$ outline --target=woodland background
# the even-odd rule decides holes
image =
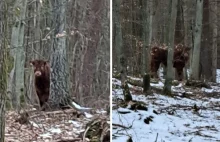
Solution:
[[[219,46],[220,42],[218,33],[220,32],[219,23],[220,17],[219,0],[203,0],[199,2],[203,4],[201,9],[196,8],[199,1],[195,0],[178,0],[176,17],[171,17],[172,5],[171,7],[172,0],[167,0],[163,1],[157,0],[149,0],[146,2],[142,0],[129,0],[131,1],[122,0],[113,2],[113,65],[117,71],[120,65],[121,49],[126,59],[126,63],[128,67],[127,72],[128,74],[137,76],[143,74],[145,67],[143,57],[144,51],[142,47],[149,47],[154,44],[160,44],[160,45],[168,43],[169,37],[169,26],[172,24],[169,22],[175,18],[175,29],[174,44],[183,44],[192,48],[191,53],[192,55],[194,44],[195,42],[199,43],[199,48],[201,44],[201,51],[196,52],[195,56],[200,54],[199,65],[199,79],[209,81],[216,81],[216,69],[220,67],[220,53]],[[202,17],[202,21],[197,24],[202,26],[201,41],[195,41],[196,34],[198,30],[196,26],[196,17],[200,16]],[[192,63],[192,56],[188,65],[188,70]]]
[[[129,141],[141,142],[150,141],[170,141],[174,142],[189,141],[219,141],[219,102],[220,86],[219,82],[220,78],[220,47],[219,36],[220,4],[220,0],[122,0],[113,0],[113,60],[112,99],[113,97],[112,106],[112,136],[114,142]],[[190,59],[184,71],[186,76],[183,81],[174,81],[173,61],[173,52],[176,44],[182,44],[191,48]],[[160,45],[166,44],[168,54],[166,72],[165,77],[162,70],[158,71],[160,78],[156,79],[150,78],[151,71],[150,66],[151,62],[150,49],[155,45],[162,46]],[[210,126],[214,128],[211,131]]]
[[[101,107],[109,102],[109,98],[110,86],[109,82],[110,60],[110,33],[109,24],[110,20],[109,5],[109,1],[80,1],[72,0],[70,1],[61,1],[58,6],[66,5],[65,9],[66,11],[64,20],[66,23],[65,27],[66,41],[65,49],[67,54],[62,56],[67,56],[70,72],[70,94],[77,102],[84,106],[97,107]],[[1,38],[0,43],[2,52],[4,57],[3,61],[7,68],[2,68],[8,75],[6,81],[3,81],[6,86],[7,81],[7,96],[12,99],[12,105],[16,107],[20,100],[19,96],[23,96],[23,100],[27,101],[36,97],[33,91],[33,72],[29,64],[30,61],[36,59],[50,60],[52,55],[52,34],[54,30],[53,24],[59,22],[53,16],[57,8],[53,2],[49,0],[44,1],[38,0],[34,1],[26,0],[20,0],[12,1],[0,1],[1,11],[0,20]],[[23,93],[16,91],[22,88],[24,89]]]
[[[88,121],[92,119],[92,114],[83,118],[77,119],[71,111],[68,113],[59,112],[55,115],[48,115],[44,112],[39,112],[34,111],[21,113],[21,119],[17,119],[21,111],[25,109],[30,109],[37,105],[38,99],[35,93],[33,81],[34,78],[33,69],[30,65],[30,60],[40,59],[50,61],[50,64],[53,69],[51,82],[57,82],[50,85],[50,99],[55,105],[70,98],[82,106],[102,110],[109,109],[110,83],[110,0],[42,0],[1,0],[0,3],[0,102],[0,114],[1,118],[0,123],[0,141],[4,141],[4,134],[6,137],[6,141],[14,140],[25,141],[44,141],[49,138],[50,142],[62,138],[67,137],[68,140],[76,138],[79,142],[82,138],[78,138],[80,134],[78,132],[85,128]],[[94,114],[104,116],[109,119],[108,114],[104,111],[99,111]],[[105,123],[105,132],[110,136],[109,124]],[[59,128],[59,132],[54,132],[54,125]],[[50,132],[49,137],[40,136]],[[74,119],[78,125],[72,125]],[[103,135],[98,134],[100,139],[103,139]],[[47,119],[41,117],[43,113]],[[70,120],[65,123],[63,120]]]

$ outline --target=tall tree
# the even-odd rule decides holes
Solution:
[[[115,0],[113,3],[115,12],[113,13],[115,13],[114,17],[115,15],[116,28],[116,39],[115,43],[119,59],[120,73],[121,77],[121,81],[123,89],[124,99],[125,101],[129,101],[132,100],[131,94],[130,94],[128,85],[126,81],[127,79],[127,70],[126,72],[127,62],[125,55],[125,45],[123,45],[122,34],[121,25],[120,14],[120,10],[121,0]]]
[[[14,70],[13,76],[15,91],[16,92],[12,93],[13,107],[18,110],[20,109],[20,98],[23,97],[24,97],[24,73],[25,53],[24,44],[24,34],[25,21],[24,23],[26,12],[27,0],[18,0],[15,2],[14,9],[14,19],[15,19],[13,27],[12,26],[11,44],[13,51],[12,56],[14,56]]]
[[[53,34],[52,49],[52,53],[50,61],[51,68],[50,79],[50,93],[48,103],[49,101],[49,106],[53,109],[59,108],[61,104],[62,105],[65,105],[70,104],[70,100],[71,100],[69,92],[69,72],[67,56],[66,51],[66,33],[65,29],[66,23],[66,14],[65,16],[66,8],[66,0],[53,0],[52,2],[52,6],[54,11],[53,16],[53,26],[52,26],[54,29]]]
[[[175,33],[175,38],[174,42],[175,41],[174,43],[176,44],[183,43],[184,41],[184,30],[185,32],[184,27],[184,23],[183,8],[183,2],[182,0],[178,0],[177,9],[177,16],[176,20]]]
[[[7,50],[8,44],[6,37],[8,31],[7,30],[8,25],[7,21],[8,13],[7,5],[6,1],[1,1],[0,4],[0,9],[2,10],[2,14],[0,15],[1,23],[0,32],[3,36],[0,41],[0,78],[0,117],[1,115],[0,122],[0,142],[4,142],[5,140],[5,107],[7,92],[7,55]]]
[[[218,50],[217,52],[217,41],[218,29],[217,22],[218,24],[217,14],[217,10],[218,10],[217,6],[218,2],[215,0],[211,0],[210,9],[210,21],[212,33],[211,38],[212,36],[212,44],[211,42],[212,48],[212,79],[210,79],[214,82],[216,82],[216,77],[217,61],[217,56],[218,58],[217,54]]]
[[[194,32],[194,44],[192,61],[191,70],[191,74],[190,78],[193,79],[198,80],[199,78],[199,73],[200,57],[200,51],[201,41],[202,27],[203,11],[203,0],[197,0],[196,7],[196,18]]]
[[[142,37],[143,44],[142,46],[143,50],[142,55],[142,63],[143,61],[142,69],[143,83],[144,88],[143,90],[146,94],[150,89],[150,54],[150,48],[152,40],[152,32],[153,26],[152,28],[153,17],[153,13],[154,15],[152,8],[153,5],[151,4],[154,2],[147,0],[149,1],[145,0],[146,1],[142,1],[142,20],[143,20],[142,24],[143,28]]]
[[[114,7],[113,5],[114,12],[113,10],[114,15],[113,17],[115,25],[115,32],[116,30],[115,37],[115,45],[117,56],[118,57],[117,60],[117,65],[119,70],[121,69],[120,64],[120,57],[122,56],[121,54],[122,50],[121,52],[123,46],[122,39],[121,21],[120,16],[120,8],[121,0],[117,0],[113,1],[113,3]]]
[[[211,1],[207,0],[205,0],[203,4],[203,12],[202,29],[201,41],[200,62],[200,79],[205,79],[203,80],[211,81],[212,77],[212,71],[209,70],[212,68],[212,47],[210,46],[212,42],[211,34],[210,17],[210,7]]]
[[[173,61],[172,63],[173,58],[174,44],[175,28],[177,12],[177,2],[179,1],[175,0],[170,0],[171,5],[170,9],[171,7],[171,14],[170,16],[171,18],[169,26],[169,35],[168,46],[168,50],[167,67],[167,71],[165,83],[164,88],[164,93],[167,95],[171,96],[171,89],[173,77],[173,69],[172,71],[173,65]]]

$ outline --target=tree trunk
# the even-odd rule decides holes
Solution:
[[[122,39],[121,20],[120,22],[120,4],[121,4],[120,0],[115,0],[113,4],[114,6],[115,14],[117,15],[114,15],[115,17],[116,29],[116,39],[115,43],[117,52],[119,56],[118,57],[120,62],[119,66],[120,65],[121,80],[123,91],[124,96],[124,100],[127,102],[131,100],[132,100],[132,96],[131,96],[127,82],[126,83],[127,78],[127,74],[126,70],[127,64],[127,60],[125,56],[125,48],[122,42],[123,42]]]
[[[183,43],[184,41],[184,24],[183,9],[183,4],[182,0],[178,0],[177,9],[177,16],[176,20],[175,33],[175,38],[174,43],[176,44]]]
[[[123,47],[122,40],[122,35],[120,15],[120,4],[121,4],[120,0],[116,0],[113,2],[114,12],[113,10],[114,15],[113,15],[115,26],[115,32],[116,30],[115,37],[115,47],[117,55],[117,68],[118,70],[122,69],[120,67],[120,60],[121,54],[120,56],[122,45]]]
[[[23,103],[24,99],[24,71],[25,55],[25,51],[23,43],[24,39],[24,21],[26,12],[27,0],[18,0],[15,4],[15,9],[19,9],[19,12],[16,13],[20,15],[16,15],[16,20],[12,29],[11,46],[15,48],[14,51],[15,60],[14,58],[15,64],[15,70],[13,79],[14,81],[15,93],[12,94],[12,100],[14,100],[12,103],[14,108],[19,111],[21,103]]]
[[[3,37],[1,40],[2,42],[0,46],[0,82],[0,117],[1,115],[0,122],[0,142],[4,142],[5,140],[5,106],[7,94],[7,76],[8,72],[7,61],[7,51],[8,43],[6,38],[8,33],[7,28],[8,25],[7,20],[8,14],[7,3],[3,1],[3,3],[1,0],[0,4],[0,8],[3,12],[2,11],[2,15],[0,15],[0,19],[2,19],[2,23],[0,29],[1,27],[1,31],[0,33],[3,32]]]
[[[144,82],[144,88],[143,92],[146,93],[150,90],[150,56],[150,48],[152,40],[152,29],[153,13],[154,15],[152,8],[153,5],[151,4],[154,2],[148,1],[142,1],[142,18],[143,22],[142,22],[143,27],[142,38],[143,44],[142,49],[143,47],[142,60],[142,64],[143,62],[142,69],[142,74]]]
[[[169,26],[169,33],[168,50],[167,67],[167,71],[165,83],[164,88],[164,92],[165,94],[170,96],[172,95],[171,93],[171,89],[173,77],[173,72],[172,67],[173,69],[173,62],[172,64],[173,58],[174,44],[175,28],[177,12],[177,1],[175,0],[171,0],[171,14],[170,16],[171,18]]]
[[[196,13],[196,21],[194,31],[194,45],[192,61],[191,70],[191,77],[190,75],[191,80],[199,80],[199,71],[200,55],[200,49],[201,41],[202,27],[203,11],[203,0],[197,0]]]
[[[211,0],[210,17],[212,34],[211,38],[212,36],[212,70],[211,68],[212,72],[212,77],[211,81],[216,82],[216,77],[217,61],[217,56],[218,58],[217,54],[218,50],[217,52],[217,30],[218,32],[217,26],[218,28],[217,23],[218,23],[217,18],[217,3],[219,3],[215,0]]]
[[[1,107],[0,112],[0,117],[1,115],[0,122],[0,142],[4,142],[5,132],[5,105],[7,93],[7,63],[6,59],[7,61],[6,54],[7,56],[6,47],[7,47],[6,42],[6,38],[3,44],[5,45],[1,45],[0,48],[1,52],[0,53],[0,109]],[[5,26],[7,26],[6,24]]]
[[[53,109],[57,109],[61,106],[66,105],[71,103],[71,100],[69,92],[69,71],[66,52],[66,33],[65,31],[66,17],[65,13],[66,9],[66,1],[64,0],[63,1],[59,0],[55,0],[51,3],[54,9],[53,22],[53,26],[55,29],[53,33],[52,53],[50,63],[51,67],[50,80],[50,93],[48,102],[50,107]]]
[[[209,70],[212,68],[212,51],[211,53],[212,48],[211,46],[212,40],[211,36],[210,19],[210,2],[209,0],[205,0],[203,4],[203,14],[202,31],[201,42],[200,61],[201,69],[203,70],[200,70],[202,79],[204,80],[211,81],[212,77],[212,71]]]

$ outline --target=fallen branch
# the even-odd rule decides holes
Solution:
[[[112,123],[112,126],[120,127],[124,129],[130,129],[132,127],[128,127],[118,124],[116,124]]]
[[[190,86],[202,88],[203,87],[208,89],[212,89],[212,88],[208,83],[197,80],[187,80],[186,84],[184,85],[189,86]]]

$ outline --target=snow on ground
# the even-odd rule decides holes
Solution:
[[[194,99],[182,98],[178,97],[174,98],[167,97],[159,94],[154,94],[149,96],[139,95],[132,93],[133,100],[142,101],[147,104],[148,111],[133,111],[128,108],[120,108],[112,110],[113,136],[113,142],[125,142],[131,135],[133,142],[155,142],[157,138],[157,142],[213,142],[220,141],[220,102],[219,104],[220,99],[210,98],[200,100],[198,99]],[[120,87],[113,88],[113,103],[116,98],[123,98],[123,93]],[[174,91],[184,91],[182,84],[171,88]],[[201,91],[209,92],[213,92],[215,90],[220,90],[220,87],[215,86],[215,89],[209,90],[203,88]],[[148,125],[143,120],[148,117],[153,116],[152,121]],[[118,79],[113,79],[113,85],[118,86],[122,85]],[[193,111],[193,106],[195,105],[201,109],[197,112]],[[129,128],[118,127],[113,124],[118,124]],[[160,113],[155,115],[154,110]],[[163,83],[156,84],[161,87]],[[119,113],[123,111],[131,113]],[[189,93],[193,94],[193,91]]]
[[[216,74],[216,82],[219,83],[220,83],[220,69],[217,69]]]

